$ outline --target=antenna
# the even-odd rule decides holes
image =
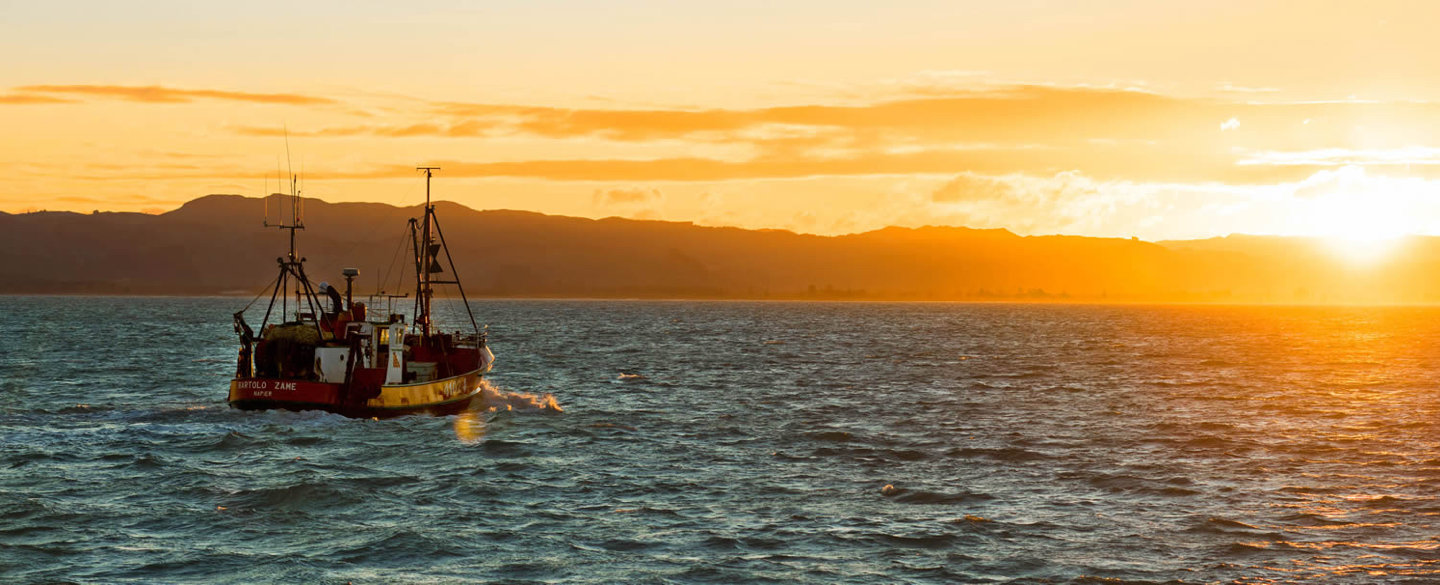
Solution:
[[[284,135],[286,150],[286,162],[293,179],[293,164],[291,161],[291,156],[290,147],[288,139],[288,123],[284,128]]]
[[[277,222],[272,224],[269,220],[269,207],[268,202],[270,195],[265,196],[265,226],[290,230],[290,238],[289,261],[293,263],[299,258],[295,248],[295,230],[304,229],[302,196],[298,186],[298,178],[293,172],[292,164],[290,178],[289,193],[291,206],[289,219],[285,216],[283,207],[277,201]],[[283,196],[282,190],[283,178],[280,159],[277,155],[277,191],[275,195]],[[290,165],[290,151],[287,126],[285,131],[286,153],[285,164]],[[265,184],[268,191],[268,177]]]

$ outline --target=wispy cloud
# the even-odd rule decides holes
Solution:
[[[594,201],[598,204],[612,205],[617,204],[642,204],[658,200],[662,197],[659,189],[629,188],[595,190],[594,195]]]
[[[385,123],[291,130],[291,135],[321,137],[448,137],[460,139],[523,139],[540,146],[546,141],[572,141],[565,152],[590,151],[593,155],[572,160],[524,160],[477,164],[465,168],[476,176],[528,177],[557,180],[690,181],[842,175],[977,172],[988,173],[1081,171],[1098,178],[1238,182],[1298,179],[1320,167],[1355,163],[1355,159],[1335,160],[1291,153],[1357,148],[1357,137],[1365,137],[1367,149],[1395,149],[1426,143],[1440,133],[1440,104],[1421,102],[1326,102],[1264,103],[1176,97],[1127,88],[1028,85],[953,91],[943,95],[864,103],[799,105],[734,109],[596,109],[485,103],[432,102],[411,113],[397,112]],[[633,145],[663,148],[674,156],[636,161]],[[279,137],[282,127],[238,127],[237,134]],[[1305,166],[1299,170],[1257,167]]]
[[[596,206],[605,210],[603,213],[611,213],[636,219],[659,219],[663,216],[659,208],[664,201],[664,196],[659,189],[635,187],[629,188],[597,189],[594,193],[593,199]]]
[[[1080,131],[1102,136],[1126,131],[1125,125],[1163,110],[1184,108],[1184,102],[1155,94],[1133,91],[1024,86],[977,91],[951,92],[944,96],[888,101],[857,105],[802,105],[736,110],[576,109],[489,104],[439,103],[432,113],[446,117],[491,119],[514,131],[548,137],[594,136],[623,141],[683,138],[710,133],[735,133],[762,126],[842,128],[856,133],[898,131],[972,140],[1014,139],[1024,133],[1029,141],[1038,130],[1067,135]]]
[[[1262,103],[1173,97],[1135,89],[1028,85],[951,92],[941,95],[853,104],[810,104],[742,109],[570,108],[487,103],[433,102],[418,108],[391,112],[382,123],[314,128],[292,128],[291,134],[321,137],[385,137],[520,138],[552,140],[584,139],[594,144],[675,142],[710,145],[744,145],[783,156],[805,148],[832,157],[837,150],[948,148],[956,144],[993,144],[1005,149],[1021,145],[1060,146],[1103,143],[1169,144],[1168,148],[1211,154],[1239,147],[1258,150],[1288,150],[1353,147],[1360,132],[1373,144],[1377,136],[1394,143],[1382,147],[1424,144],[1440,131],[1440,104],[1420,102],[1373,103],[1365,102]],[[282,128],[237,127],[237,134],[266,136],[282,134]],[[1242,119],[1244,132],[1214,133],[1215,128],[1235,130]]]
[[[765,156],[736,161],[697,157],[642,159],[566,159],[477,162],[449,160],[436,163],[446,168],[447,176],[477,178],[503,177],[569,181],[598,181],[631,182],[662,181],[694,182],[853,176],[949,174],[966,171],[990,174],[1082,170],[1090,175],[1110,179],[1260,183],[1303,178],[1317,170],[1308,166],[1234,165],[1232,158],[1190,156],[1161,149],[1120,151],[1128,158],[1118,158],[1104,149],[1076,148],[1065,150],[930,150],[908,153],[865,152],[853,155],[829,157],[795,156]],[[367,170],[328,173],[314,170],[309,175],[315,179],[410,178],[414,171],[405,165],[387,165]]]
[[[156,86],[76,85],[32,85],[16,87],[15,91],[40,94],[57,94],[108,97],[146,103],[188,103],[198,99],[212,99],[283,105],[324,105],[338,103],[334,100],[322,97],[281,93],[259,93],[206,89],[181,89]]]
[[[1007,227],[1022,233],[1072,233],[1089,231],[1113,221],[1116,214],[1123,214],[1137,223],[1145,220],[1151,212],[1154,192],[1144,192],[1127,183],[1101,183],[1078,172],[1066,171],[1047,176],[1020,174],[990,176],[963,172],[931,193],[930,199],[936,204],[929,207],[930,213],[955,218],[965,225],[981,227]]]
[[[1227,82],[1217,86],[1216,90],[1224,92],[1248,94],[1263,93],[1276,93],[1282,90],[1270,87],[1255,87],[1235,85]]]
[[[279,127],[239,126],[234,128],[235,133],[248,136],[275,137],[287,135],[301,137],[345,137],[364,136],[387,137],[475,137],[484,136],[499,124],[473,120],[447,124],[421,123],[402,125],[364,125],[342,126],[310,130]]]
[[[520,104],[439,102],[410,99],[368,120],[290,126],[289,135],[320,138],[450,138],[477,143],[478,149],[440,154],[449,176],[607,182],[647,187],[649,181],[702,182],[834,177],[1028,173],[1043,177],[1074,170],[1099,181],[1261,184],[1298,180],[1336,165],[1413,165],[1406,173],[1440,177],[1440,154],[1427,145],[1440,133],[1440,104],[1421,102],[1327,102],[1271,103],[1185,98],[1125,88],[1024,85],[950,91],[946,94],[862,103],[815,103],[772,107],[690,109],[529,106]],[[333,103],[323,97],[147,87],[84,85],[18,87],[15,95],[57,100],[96,94],[159,104],[220,98],[267,103]],[[347,168],[310,168],[314,180],[411,177],[410,167],[352,161]],[[190,176],[240,177],[232,169],[162,169],[152,166],[135,172],[151,175],[172,171]],[[242,124],[229,129],[241,136],[276,137],[286,134],[286,127]],[[126,174],[125,169],[81,174],[85,178]],[[964,197],[959,191],[936,196]]]
[[[119,205],[133,207],[141,205],[179,205],[184,201],[174,199],[134,194],[120,194],[103,197],[75,196],[58,196],[53,199],[61,202],[85,204],[99,204],[109,206]]]
[[[1011,182],[994,177],[967,173],[963,173],[943,185],[931,194],[931,199],[938,203],[961,203],[971,201],[990,201],[1010,199],[1015,197],[1019,192]]]
[[[1249,152],[1246,157],[1238,161],[1239,165],[1283,165],[1324,166],[1440,165],[1440,147],[1420,146],[1410,146],[1390,149],[1363,149],[1335,148],[1294,151],[1267,151]]]
[[[73,103],[73,100],[69,100],[45,95],[19,94],[10,94],[6,95],[0,95],[0,104],[15,105],[50,104]]]

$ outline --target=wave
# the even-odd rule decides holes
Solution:
[[[910,548],[933,549],[942,549],[950,547],[959,537],[953,534],[942,533],[938,534],[918,534],[914,535],[894,534],[879,534],[879,541],[889,545]]]
[[[1221,529],[1239,529],[1249,531],[1259,531],[1259,527],[1234,520],[1217,517],[1210,517],[1205,522],[1205,526]]]
[[[991,459],[999,461],[1029,461],[1051,459],[1050,455],[1019,448],[955,448],[947,451],[946,456],[970,459]]]
[[[1282,531],[1270,530],[1254,525],[1222,517],[1210,517],[1191,529],[1192,532],[1217,535],[1234,538],[1261,539],[1269,543],[1283,542],[1287,539]]]
[[[260,488],[240,491],[223,498],[216,510],[225,511],[247,512],[257,510],[271,510],[298,511],[317,506],[336,507],[356,504],[362,501],[360,495],[351,490],[340,489],[328,482],[302,482],[295,485]]]
[[[397,529],[381,537],[372,538],[337,551],[332,555],[341,562],[348,564],[365,564],[385,566],[393,565],[402,566],[413,562],[417,558],[425,558],[433,560],[440,558],[457,558],[465,556],[462,549],[458,548],[455,539],[440,537],[408,529]]]
[[[810,433],[809,437],[814,440],[828,442],[851,442],[854,438],[851,433],[844,431],[820,431],[818,432]]]
[[[492,411],[527,411],[561,413],[563,409],[551,393],[536,394],[508,391],[494,386],[487,380],[481,380],[481,399],[483,406]]]
[[[1194,481],[1184,477],[1173,477],[1153,479],[1126,474],[1080,473],[1066,475],[1081,478],[1093,486],[1114,493],[1126,493],[1149,494],[1172,497],[1200,495],[1202,491],[1181,486],[1193,485]]]
[[[113,408],[104,406],[96,407],[92,407],[91,405],[82,403],[71,406],[63,407],[55,411],[56,414],[86,414],[98,412],[102,412],[114,410]],[[42,414],[46,411],[40,411]]]
[[[912,490],[887,484],[881,491],[882,495],[889,498],[898,503],[922,505],[941,505],[962,504],[994,500],[994,496],[979,492],[964,491],[949,493],[920,490]]]

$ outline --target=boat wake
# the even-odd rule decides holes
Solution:
[[[564,412],[553,395],[548,392],[540,395],[521,392],[511,392],[494,386],[487,380],[481,379],[481,398],[483,406],[489,410],[494,411],[506,410],[514,411]]]

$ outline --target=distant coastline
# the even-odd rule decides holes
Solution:
[[[614,218],[596,220],[516,211],[478,211],[443,201],[447,234],[472,298],[515,299],[877,301],[1133,304],[1425,305],[1440,303],[1440,237],[1407,237],[1389,255],[1359,264],[1336,253],[1332,245],[1310,238],[1247,236],[1159,242],[1073,236],[1020,236],[1005,230],[952,227],[888,228],[840,237]],[[252,294],[273,277],[271,264],[284,245],[282,233],[261,226],[262,199],[212,194],[161,215],[52,212],[0,215],[0,295],[241,296]],[[358,267],[357,294],[374,292],[388,272],[387,291],[404,291],[397,278],[395,221],[411,216],[416,209],[369,203],[330,203],[307,199],[307,229],[300,233],[299,249],[313,278],[337,280],[340,267]]]

